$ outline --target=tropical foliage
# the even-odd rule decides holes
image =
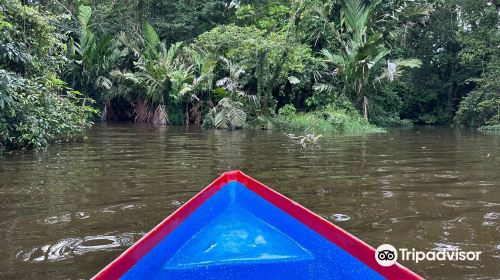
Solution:
[[[346,0],[340,11],[340,23],[331,22],[329,17],[324,10],[320,9],[318,11],[335,40],[334,46],[338,46],[340,50],[338,53],[332,53],[326,48],[321,50],[326,70],[325,74],[331,76],[334,81],[342,83],[342,95],[349,97],[355,104],[363,106],[364,120],[368,120],[368,100],[366,87],[385,80],[393,81],[395,77],[400,75],[401,68],[406,67],[414,68],[420,66],[421,62],[417,59],[389,59],[390,49],[386,46],[389,41],[383,39],[383,31],[376,30],[375,25],[380,23],[375,14],[377,5],[382,1],[375,1],[367,2],[359,0]],[[320,83],[315,85],[316,89],[323,91],[331,91],[335,86]],[[387,31],[401,33],[399,29]]]
[[[156,125],[179,124],[232,129],[247,127],[270,127],[274,122],[290,129],[304,130],[313,127],[322,131],[381,131],[374,126],[402,125],[407,123],[495,127],[499,125],[498,47],[500,38],[498,27],[498,5],[491,1],[462,0],[368,1],[360,0],[224,1],[220,0],[188,1],[127,0],[121,1],[57,0],[0,0],[0,66],[2,81],[0,96],[0,127],[2,148],[36,147],[80,132],[89,125],[89,113],[99,110],[103,119],[148,122]],[[25,120],[34,118],[41,123],[28,127]]]
[[[244,109],[244,104],[245,102],[248,108],[254,106],[254,108],[259,108],[259,98],[255,95],[249,95],[242,90],[240,80],[241,75],[245,73],[244,69],[234,64],[229,60],[225,58],[221,58],[226,64],[229,75],[217,81],[216,84],[218,87],[218,93],[224,96],[215,107],[210,110],[206,117],[205,125],[212,125],[217,128],[230,128],[228,129],[240,128],[246,125],[247,115]]]
[[[491,129],[491,128],[500,126],[500,82],[498,78],[500,75],[500,38],[498,8],[494,6],[491,2],[484,2],[479,4],[474,1],[464,1],[463,9],[464,13],[462,25],[463,30],[459,35],[458,40],[461,42],[462,48],[459,53],[459,59],[463,67],[480,69],[481,73],[479,77],[473,76],[466,78],[465,83],[475,84],[475,87],[468,95],[464,96],[460,103],[454,119],[455,123],[462,126],[468,126],[475,127],[486,126]]]
[[[69,139],[83,132],[91,124],[90,117],[95,111],[91,106],[92,100],[84,97],[78,92],[67,86],[66,82],[61,78],[62,70],[67,64],[67,59],[64,54],[65,46],[63,42],[65,35],[58,32],[53,24],[65,19],[40,11],[37,7],[23,6],[19,1],[7,0],[0,0],[0,7],[0,151],[21,148],[40,147],[44,146],[49,142]]]
[[[99,89],[110,89],[112,84],[108,77],[110,72],[127,54],[127,50],[121,47],[119,41],[109,34],[99,36],[94,33],[90,24],[92,13],[91,7],[83,5],[79,7],[78,20],[80,25],[80,29],[76,37],[76,42],[70,41],[70,53],[73,63],[70,77],[73,78],[73,82],[90,94],[95,91],[100,92]]]

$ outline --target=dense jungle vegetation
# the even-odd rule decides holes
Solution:
[[[43,146],[52,141],[63,141],[79,135],[97,119],[148,122],[156,125],[181,124],[220,128],[263,127],[278,125],[294,130],[343,131],[378,131],[381,127],[416,124],[449,125],[498,129],[500,122],[500,64],[499,4],[492,0],[388,0],[329,0],[252,1],[222,0],[121,0],[0,0],[0,150]]]

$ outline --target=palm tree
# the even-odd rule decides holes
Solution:
[[[94,90],[100,88],[108,89],[112,86],[112,82],[108,79],[108,75],[113,68],[117,66],[120,61],[127,55],[128,50],[122,47],[119,41],[115,39],[110,35],[105,35],[98,38],[91,29],[90,24],[90,20],[92,15],[92,11],[91,7],[82,5],[79,9],[78,19],[81,25],[81,29],[78,37],[79,41],[72,44],[73,55],[77,64],[71,71],[77,72],[74,77],[81,77],[80,85],[88,88],[88,90]]]
[[[177,102],[184,99],[187,94],[192,91],[191,81],[194,79],[192,66],[186,65],[180,56],[181,42],[173,44],[167,49],[165,43],[161,41],[151,25],[146,23],[143,27],[142,44],[142,48],[130,44],[124,36],[121,40],[127,43],[139,58],[135,65],[135,72],[112,71],[112,76],[129,84],[137,90],[138,94],[135,99],[135,121],[142,122],[151,122],[155,124],[167,124],[168,118],[166,107],[168,101]]]
[[[251,107],[254,108],[259,108],[259,98],[255,95],[249,95],[243,91],[240,82],[241,74],[242,76],[245,72],[244,68],[234,64],[229,60],[223,57],[222,59],[225,64],[229,74],[228,76],[221,79],[216,82],[216,86],[223,88],[228,95],[220,100],[216,106],[210,110],[206,117],[207,121],[215,127],[218,128],[224,128],[228,129],[241,128],[246,124],[247,114],[245,111],[245,102]]]
[[[201,51],[197,51],[192,49],[187,49],[186,51],[194,69],[195,75],[194,79],[192,80],[191,91],[187,94],[184,95],[185,108],[185,123],[187,126],[192,118],[195,125],[200,125],[202,118],[202,106],[205,104],[211,108],[215,107],[214,106],[211,100],[211,95],[213,91],[214,81],[215,75],[214,71],[218,61],[210,55]],[[191,103],[191,108],[188,110],[189,104],[187,103]]]
[[[385,63],[387,66],[386,74],[380,74],[379,76],[385,75],[391,79],[396,75],[396,70],[403,66],[408,67],[420,67],[420,60],[412,59],[407,60],[399,59],[393,62],[386,60],[391,51],[385,45],[382,32],[375,31],[373,26],[375,8],[382,0],[368,2],[361,0],[346,0],[340,12],[340,25],[330,21],[325,11],[321,9],[317,10],[321,17],[332,32],[337,43],[340,46],[339,53],[332,53],[327,48],[321,51],[323,57],[322,61],[327,69],[333,66],[333,70],[329,70],[327,73],[333,76],[340,77],[343,85],[342,93],[350,98],[354,103],[362,106],[363,113],[365,120],[368,120],[368,98],[365,93],[365,89],[370,81],[382,81],[381,77],[373,78],[381,71],[381,66]],[[314,89],[321,90],[329,90],[331,86],[324,84],[317,84]]]

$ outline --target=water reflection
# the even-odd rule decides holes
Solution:
[[[500,256],[500,153],[500,137],[462,130],[417,128],[363,136],[334,135],[325,138],[318,149],[303,150],[279,131],[205,131],[195,128],[158,128],[142,125],[114,124],[97,124],[89,133],[86,141],[64,146],[53,146],[45,151],[14,154],[0,159],[0,238],[3,242],[0,248],[0,278],[89,278],[139,238],[223,172],[232,169],[240,169],[373,245],[389,243],[395,246],[422,250],[459,248],[464,250],[483,251],[479,263],[404,263],[423,276],[434,279],[450,279],[469,278],[494,279],[500,275],[498,264]]]

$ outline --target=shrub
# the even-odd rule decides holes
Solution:
[[[276,121],[286,130],[297,132],[333,133],[334,132],[360,133],[371,132],[384,132],[385,130],[368,123],[361,116],[355,109],[349,108],[342,108],[331,105],[326,107],[323,109],[311,112],[296,112],[292,105],[287,105],[280,109]]]
[[[89,106],[90,99],[80,98],[80,93],[67,88],[63,82],[53,77],[44,77],[44,82],[39,79],[24,79],[13,73],[0,70],[0,101],[0,108],[0,149],[7,150],[21,148],[37,148],[42,147],[53,141],[60,140],[66,140],[79,134],[91,125],[90,117],[96,111]]]

